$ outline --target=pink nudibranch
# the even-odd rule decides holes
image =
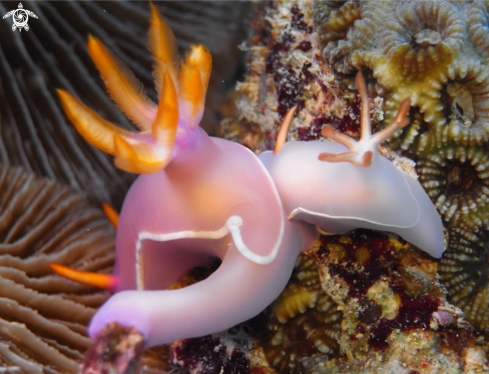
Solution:
[[[141,132],[134,133],[121,129],[106,121],[68,92],[59,89],[59,95],[67,116],[86,140],[102,150],[114,155],[116,165],[126,171],[143,173],[134,183],[126,196],[118,223],[116,242],[116,266],[114,275],[101,280],[116,292],[93,317],[89,331],[94,338],[107,323],[115,322],[134,327],[144,335],[147,347],[220,331],[255,316],[279,295],[289,279],[298,254],[312,245],[319,235],[308,224],[287,221],[275,184],[260,160],[248,149],[236,143],[208,136],[198,125],[202,116],[211,63],[210,53],[202,46],[191,46],[185,61],[178,64],[173,34],[161,17],[155,6],[151,5],[149,44],[155,60],[156,86],[161,87],[158,107],[149,100],[128,70],[95,38],[89,37],[88,49],[105,82],[108,92],[121,109],[139,126]],[[219,257],[223,264],[205,281],[177,290],[167,289],[193,267],[206,263],[212,257]],[[79,273],[75,276],[90,282],[90,275]]]
[[[319,236],[316,226],[332,231],[343,232],[356,227],[365,227],[344,219],[352,205],[363,204],[373,191],[361,183],[373,173],[391,199],[407,198],[414,205],[427,203],[417,188],[401,174],[391,173],[393,180],[402,181],[392,187],[390,179],[379,176],[389,162],[378,155],[375,142],[364,142],[367,148],[358,159],[350,152],[348,157],[356,163],[373,162],[366,174],[343,164],[335,169],[352,175],[348,191],[343,190],[344,205],[337,206],[338,212],[328,213],[329,205],[320,201],[329,199],[327,191],[321,191],[325,179],[320,176],[319,189],[313,190],[314,208],[321,211],[315,216],[329,221],[325,226],[295,208],[310,209],[301,205],[308,190],[297,190],[290,179],[309,178],[300,188],[316,185],[314,179],[329,162],[317,161],[318,156],[327,161],[344,161],[346,157],[330,155],[338,151],[312,143],[293,142],[285,145],[274,158],[263,162],[246,148],[233,142],[210,137],[198,126],[202,117],[211,64],[210,53],[202,46],[191,46],[185,61],[178,63],[173,33],[152,4],[148,44],[155,60],[156,86],[161,90],[158,107],[144,94],[134,76],[95,38],[89,37],[88,48],[112,98],[141,131],[133,134],[106,121],[65,90],[58,91],[65,112],[82,136],[93,145],[115,156],[116,165],[126,171],[142,173],[128,192],[118,222],[116,244],[116,266],[114,276],[100,280],[116,292],[94,316],[89,329],[91,337],[95,337],[107,323],[115,322],[134,327],[144,335],[146,347],[221,331],[258,314],[280,294],[289,279],[298,254],[312,246]],[[223,261],[218,270],[205,280],[182,289],[168,290],[169,286],[192,268],[208,261],[212,257],[218,257]],[[395,212],[390,212],[394,225],[402,228],[413,227],[423,220],[419,211],[414,208],[398,214],[407,216],[399,219]],[[299,178],[282,167],[283,161],[290,153],[300,155]],[[365,217],[370,209],[376,214],[378,197],[365,207]],[[340,135],[332,135],[350,146],[354,144]],[[364,222],[376,221],[357,215],[355,219]],[[309,162],[309,154],[313,154],[318,163],[304,164]],[[381,223],[373,228],[386,229]],[[271,175],[264,166],[270,166]],[[338,184],[335,177],[331,184]]]
[[[440,258],[444,250],[444,236],[441,218],[425,191],[417,181],[379,154],[378,144],[386,139],[395,131],[408,123],[406,116],[409,110],[409,100],[403,102],[393,123],[377,134],[371,135],[368,99],[363,78],[359,71],[356,80],[362,103],[361,128],[361,137],[358,142],[343,134],[336,132],[330,125],[324,128],[322,134],[335,141],[291,141],[276,149],[277,155],[268,150],[259,156],[267,167],[277,187],[288,218],[292,220],[298,220],[315,225],[322,233],[339,234],[358,228],[363,228],[394,232],[434,257]],[[285,127],[290,125],[290,118]]]

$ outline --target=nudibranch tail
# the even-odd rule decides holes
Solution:
[[[81,271],[59,264],[55,263],[51,263],[50,266],[53,271],[57,274],[65,278],[81,284],[98,287],[112,291],[115,291],[117,287],[117,277],[107,274],[103,274]]]
[[[376,134],[372,135],[371,131],[370,112],[366,87],[361,71],[359,71],[356,77],[356,83],[361,99],[361,137],[358,142],[348,136],[338,132],[330,125],[324,127],[321,134],[345,146],[350,151],[338,154],[322,153],[318,156],[318,160],[329,162],[349,162],[355,165],[367,167],[371,165],[374,154],[378,153],[377,145],[389,138],[395,131],[407,125],[410,121],[407,117],[410,107],[410,99],[404,100],[400,106],[398,112],[394,121],[385,128]]]
[[[87,44],[89,53],[99,72],[105,84],[110,97],[125,114],[130,119],[138,126],[141,131],[146,131],[150,129],[156,113],[156,106],[144,93],[142,84],[124,64],[116,59],[104,45],[96,38],[90,35]]]

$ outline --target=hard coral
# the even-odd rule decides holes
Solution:
[[[481,228],[489,229],[489,174],[487,170],[489,163],[489,154],[487,147],[477,146],[465,146],[460,145],[442,147],[435,151],[431,152],[430,156],[419,159],[416,169],[419,175],[419,180],[443,217],[446,224],[451,225],[462,225],[476,232]]]
[[[266,312],[269,316],[267,331],[262,339],[262,345],[270,365],[276,369],[278,373],[286,374],[291,373],[302,373],[313,364],[338,355],[338,340],[342,314],[329,295],[322,290],[317,265],[314,260],[305,255],[301,255],[297,261],[292,276],[283,292],[273,303]]]
[[[362,3],[359,9],[361,18],[353,25],[344,40],[334,43],[326,36],[323,57],[340,73],[351,73],[358,69],[369,68],[377,82],[378,90],[385,99],[384,108],[387,122],[393,117],[399,104],[407,96],[415,108],[411,114],[420,113],[418,117],[413,117],[414,124],[398,134],[399,138],[391,143],[404,150],[410,149],[415,155],[433,148],[433,142],[427,144],[426,138],[415,141],[415,137],[429,129],[431,137],[436,137],[438,126],[449,127],[442,132],[458,141],[473,144],[487,142],[488,134],[486,78],[488,74],[484,49],[485,43],[483,36],[487,29],[487,7],[479,1],[467,5],[449,1],[431,2],[400,2],[396,4],[373,1]],[[317,31],[322,35],[322,26]],[[320,12],[321,6],[315,11]],[[375,6],[379,8],[372,11]]]
[[[478,329],[486,333],[489,332],[489,284],[488,280],[489,268],[487,263],[489,251],[487,232],[476,234],[470,230],[457,226],[452,226],[449,230],[449,239],[448,248],[440,262],[439,271],[441,283],[447,288],[449,301],[463,310],[465,314],[465,318],[470,322]]]
[[[75,373],[84,354],[90,345],[90,340],[86,335],[86,326],[98,306],[108,298],[108,293],[70,282],[53,275],[49,266],[52,262],[67,264],[81,270],[108,272],[112,269],[114,258],[114,232],[100,210],[90,207],[83,197],[68,188],[50,180],[38,178],[18,168],[0,165],[0,236],[1,240],[0,249],[0,362],[4,365],[11,366],[24,373],[43,373],[45,367],[50,367],[49,373]]]

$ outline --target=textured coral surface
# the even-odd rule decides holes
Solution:
[[[46,179],[39,179],[21,169],[1,165],[0,170],[0,220],[2,224],[0,230],[1,243],[0,266],[0,364],[16,368],[24,373],[74,373],[91,343],[86,334],[86,326],[97,307],[109,297],[108,293],[67,281],[53,274],[49,266],[53,262],[69,265],[80,270],[111,272],[114,259],[114,231],[100,210],[89,206],[84,198],[67,187]]]
[[[382,154],[420,181],[440,213],[446,229],[448,249],[441,261],[435,261],[394,235],[364,230],[359,230],[342,236],[322,237],[320,248],[312,255],[318,265],[323,289],[343,314],[336,340],[339,348],[333,354],[295,372],[316,373],[456,373],[487,372],[485,334],[489,317],[487,305],[487,255],[488,203],[487,160],[489,122],[486,115],[488,107],[488,8],[486,2],[430,1],[277,1],[262,6],[253,26],[255,31],[248,45],[248,69],[244,81],[237,85],[235,94],[236,110],[221,126],[222,135],[240,142],[259,152],[273,147],[276,132],[285,112],[294,105],[299,106],[288,136],[288,141],[320,139],[320,131],[326,123],[353,137],[358,137],[360,110],[353,78],[359,69],[367,77],[374,132],[391,121],[400,103],[407,98],[411,100],[410,125],[396,133],[389,143],[381,147]],[[301,318],[313,318],[309,310]]]

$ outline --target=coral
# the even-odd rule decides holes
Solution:
[[[148,8],[144,2],[132,3],[121,3],[115,2],[104,4],[94,1],[49,2],[33,1],[26,7],[40,17],[30,24],[31,30],[22,34],[11,32],[12,24],[5,19],[0,22],[0,162],[23,166],[28,171],[63,182],[88,197],[92,203],[108,202],[119,208],[134,176],[117,170],[107,156],[85,143],[77,134],[64,117],[55,93],[55,87],[63,87],[77,93],[101,114],[128,129],[132,126],[105,94],[103,83],[89,59],[85,44],[87,35],[91,34],[108,44],[115,55],[125,61],[155,99],[156,93],[153,88],[153,78],[150,72],[152,61],[145,48],[146,42],[144,35],[147,25]],[[232,3],[227,2],[186,4],[177,2],[158,2],[157,6],[163,10],[175,29],[181,43],[186,46],[197,39],[208,46],[216,60],[209,92],[203,124],[211,131],[216,125],[218,120],[219,103],[225,91],[224,87],[232,81],[242,59],[242,53],[236,47],[244,36],[247,16],[251,7],[249,3]],[[0,2],[0,15],[18,7],[16,3]]]
[[[227,341],[218,337],[208,336],[203,337],[174,342],[171,346],[170,355],[170,359],[172,363],[188,370],[195,374],[246,374],[250,373],[250,362],[241,349],[234,347],[225,345]]]
[[[342,314],[329,295],[322,290],[317,266],[314,260],[306,255],[300,255],[297,261],[291,279],[282,293],[265,312],[269,318],[264,335],[260,340],[269,363],[280,373],[302,373],[313,364],[337,355],[339,347],[337,342]]]
[[[489,128],[487,115],[488,97],[487,69],[483,36],[487,29],[487,10],[484,3],[476,2],[466,5],[450,1],[430,2],[400,2],[395,5],[372,1],[363,3],[359,7],[361,19],[352,26],[348,34],[339,44],[326,38],[323,56],[339,73],[351,73],[356,69],[369,68],[376,80],[377,90],[383,98],[386,123],[392,119],[401,101],[409,96],[414,109],[411,114],[413,125],[397,133],[398,137],[390,143],[415,156],[433,149],[441,136],[454,140],[459,144],[482,144],[487,142]],[[338,48],[342,51],[342,61],[338,62]],[[321,36],[324,31],[318,25],[318,32]],[[330,15],[325,19],[333,21],[334,17]],[[321,6],[314,11],[321,14]],[[358,44],[358,38],[367,39]],[[373,12],[375,6],[380,7]]]
[[[467,14],[467,20],[469,39],[475,46],[475,49],[482,58],[485,65],[487,65],[489,56],[489,30],[488,26],[489,26],[488,18],[489,10],[486,2],[482,1],[473,1],[468,7],[466,14]]]
[[[482,228],[489,229],[489,174],[487,169],[489,165],[489,152],[485,146],[460,146],[444,146],[432,152],[429,157],[419,159],[416,168],[421,184],[425,189],[442,216],[447,225],[460,225],[476,231]]]
[[[53,262],[68,264],[76,269],[106,272],[111,271],[114,259],[114,232],[101,211],[89,206],[83,197],[68,188],[50,180],[37,178],[21,169],[0,165],[0,219],[2,223],[0,230],[1,245],[0,264],[0,331],[0,360],[4,365],[13,366],[26,373],[43,372],[43,367],[49,366],[53,373],[74,373],[91,342],[86,336],[86,326],[95,311],[108,297],[108,293],[67,281],[52,274],[49,264]]]
[[[484,136],[485,111],[485,62],[472,42],[470,12],[486,12],[486,2],[353,1],[347,2],[277,1],[264,6],[254,25],[255,32],[249,43],[249,66],[243,82],[236,89],[237,110],[232,125],[243,124],[241,139],[254,139],[248,143],[257,153],[272,148],[281,117],[277,112],[280,102],[277,73],[266,69],[267,59],[276,58],[302,82],[289,101],[300,104],[289,133],[288,140],[319,140],[322,128],[330,123],[337,130],[358,139],[359,101],[351,78],[360,68],[366,78],[374,133],[391,121],[400,103],[407,98],[411,99],[410,125],[399,131],[389,145],[381,146],[381,153],[416,177],[413,161],[400,156],[407,156],[415,161],[433,158],[445,166],[435,183],[446,177],[447,167],[460,161],[453,155],[459,145],[459,154],[470,154],[488,147]],[[437,273],[438,263],[394,235],[365,230],[357,230],[340,236],[322,236],[320,249],[316,253],[323,290],[330,295],[343,315],[338,338],[339,354],[325,361],[311,362],[305,373],[426,373],[455,372],[460,373],[487,372],[486,355],[472,327],[463,318],[463,311],[448,303]],[[476,187],[482,189],[483,163],[471,158],[481,169],[468,175],[457,165],[450,173],[452,186],[468,194]],[[291,26],[296,6],[304,16],[301,20],[314,28],[312,33]],[[333,18],[353,13],[357,5],[360,18],[353,20]],[[487,25],[486,19],[480,16],[478,34]],[[298,47],[308,43],[311,47],[304,50]],[[438,14],[437,22],[432,21],[434,12]],[[391,45],[384,35],[393,39]],[[283,48],[272,48],[278,44]]]
[[[316,5],[314,17],[314,23],[320,37],[321,42],[324,44],[341,39],[345,39],[347,31],[352,27],[355,21],[360,18],[359,3],[350,1],[346,2],[338,2],[334,3],[330,2],[318,1]]]
[[[486,231],[477,234],[467,229],[457,226],[452,226],[448,231],[449,238],[447,250],[440,262],[439,271],[441,281],[448,291],[447,297],[449,301],[463,310],[466,318],[470,322],[478,329],[486,333],[489,332],[489,285],[488,281],[489,269],[487,262],[489,252],[488,237]]]

